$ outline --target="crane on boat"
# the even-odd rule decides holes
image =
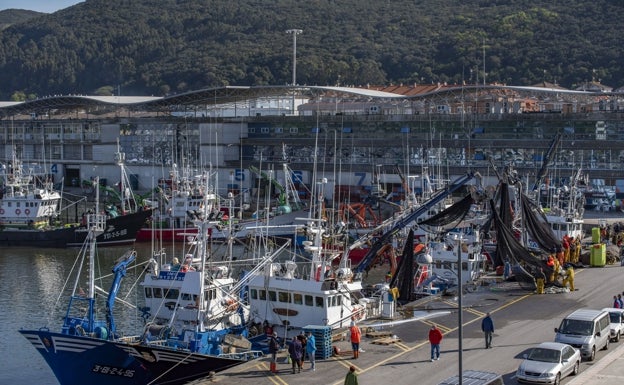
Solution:
[[[473,172],[468,172],[467,174],[457,179],[445,188],[435,193],[425,202],[420,206],[412,211],[405,211],[397,218],[393,220],[392,226],[380,236],[374,242],[362,260],[354,270],[356,274],[364,272],[369,268],[381,249],[401,230],[409,225],[435,205],[463,186],[476,176]],[[349,247],[349,251],[354,249],[369,241],[375,232],[371,232],[354,243]]]

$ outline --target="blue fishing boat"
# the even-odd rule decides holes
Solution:
[[[213,266],[207,257],[206,238],[210,223],[198,218],[198,237],[180,265],[157,262],[156,256],[145,263],[143,282],[144,305],[136,308],[146,322],[142,330],[134,335],[125,335],[117,330],[113,309],[127,268],[136,261],[136,251],[129,251],[117,260],[112,270],[113,278],[108,295],[104,305],[97,303],[95,280],[95,250],[97,235],[105,230],[106,218],[99,214],[88,215],[88,230],[87,241],[80,252],[75,275],[76,279],[60,331],[53,331],[47,328],[19,331],[30,342],[44,358],[61,385],[77,384],[182,384],[243,363],[262,354],[251,349],[251,344],[246,338],[248,309],[235,294],[237,283],[230,275],[226,266]],[[79,286],[88,275],[89,288],[85,291]],[[98,311],[106,316],[97,318]],[[89,266],[85,270],[79,266]]]

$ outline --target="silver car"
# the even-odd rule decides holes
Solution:
[[[524,359],[517,370],[516,375],[518,382],[524,382],[550,384],[560,385],[561,379],[571,374],[576,375],[579,371],[579,367],[581,360],[581,354],[579,350],[569,345],[555,342],[544,342],[533,348],[530,353],[524,355]]]

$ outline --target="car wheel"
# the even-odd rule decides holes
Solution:
[[[562,374],[558,373],[557,374],[553,383],[555,385],[560,385],[561,375]]]
[[[615,342],[619,342],[620,338],[620,332],[618,332],[615,339]]]
[[[579,372],[579,365],[580,367],[579,361],[576,361],[574,365],[573,372],[572,370],[572,375],[577,375]]]
[[[589,361],[594,361],[596,353],[595,348],[595,346],[593,346],[591,350],[590,356],[588,358]]]
[[[608,350],[610,341],[608,338],[603,349],[604,350]]]

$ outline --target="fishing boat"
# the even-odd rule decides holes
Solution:
[[[369,314],[370,309],[376,308],[371,299],[365,297],[361,280],[353,274],[347,257],[343,257],[342,262],[338,267],[332,267],[332,261],[338,256],[335,251],[324,249],[322,240],[325,230],[322,209],[322,205],[318,204],[317,217],[306,219],[307,232],[314,235],[314,240],[304,241],[303,256],[296,255],[282,262],[272,262],[267,264],[250,277],[248,285],[249,294],[248,298],[252,313],[258,322],[266,321],[272,325],[296,329],[311,325],[318,325],[336,328],[348,326],[352,320],[364,320]]]
[[[76,384],[183,384],[235,366],[260,356],[261,352],[251,350],[251,343],[245,338],[248,309],[243,305],[233,289],[234,281],[225,267],[210,265],[206,245],[209,221],[198,221],[198,237],[194,245],[196,252],[188,255],[179,268],[172,264],[159,264],[153,257],[146,265],[144,278],[142,282],[145,306],[136,308],[146,322],[144,327],[135,334],[126,334],[116,329],[114,308],[123,279],[128,267],[136,260],[136,252],[129,251],[119,258],[112,270],[114,276],[104,306],[97,303],[96,291],[103,291],[95,286],[96,247],[97,235],[105,230],[105,217],[99,213],[88,216],[88,230],[87,241],[78,260],[88,266],[85,273],[80,263],[67,309],[60,332],[46,328],[19,331],[37,349],[52,370],[61,385]],[[84,282],[84,274],[88,274],[88,292],[80,290],[80,282]],[[96,316],[104,308],[105,318]]]
[[[218,198],[219,207],[214,214],[214,219],[219,222],[211,230],[211,240],[215,242],[224,242],[231,238],[244,239],[251,237],[270,237],[276,239],[290,238],[296,226],[296,218],[307,214],[292,182],[292,172],[284,162],[283,171],[286,181],[283,185],[277,181],[272,172],[267,173],[252,166],[250,170],[261,178],[267,185],[269,190],[274,189],[279,193],[276,205],[268,199],[263,209],[257,210],[251,217],[243,219],[235,214],[235,208],[233,204],[235,197],[231,191],[226,198]],[[203,175],[190,176],[188,172],[179,172],[175,166],[163,187],[170,192],[162,197],[164,204],[161,210],[156,210],[150,221],[150,225],[145,226],[138,231],[137,242],[146,242],[155,239],[166,241],[184,241],[190,234],[194,234],[196,230],[192,223],[192,215],[199,209],[204,193],[203,189],[206,184],[202,181]],[[211,180],[210,185],[218,185],[218,180]]]
[[[61,248],[83,246],[88,233],[86,226],[86,213],[83,214],[82,219],[71,222],[62,220],[68,207],[62,208],[63,198],[62,193],[56,190],[48,176],[35,166],[27,167],[14,155],[12,159],[7,165],[2,165],[0,204],[0,246],[8,247],[17,246],[29,246]],[[137,205],[132,209],[126,207],[127,201],[124,197],[120,202],[120,208],[110,205],[104,210],[106,214],[106,225],[97,240],[99,246],[113,246],[133,243],[137,233],[151,214],[150,208]],[[123,154],[118,153],[119,165],[123,166]],[[91,182],[95,189],[100,187],[92,181]],[[122,182],[125,173],[122,167]],[[122,195],[126,189],[122,186]]]

